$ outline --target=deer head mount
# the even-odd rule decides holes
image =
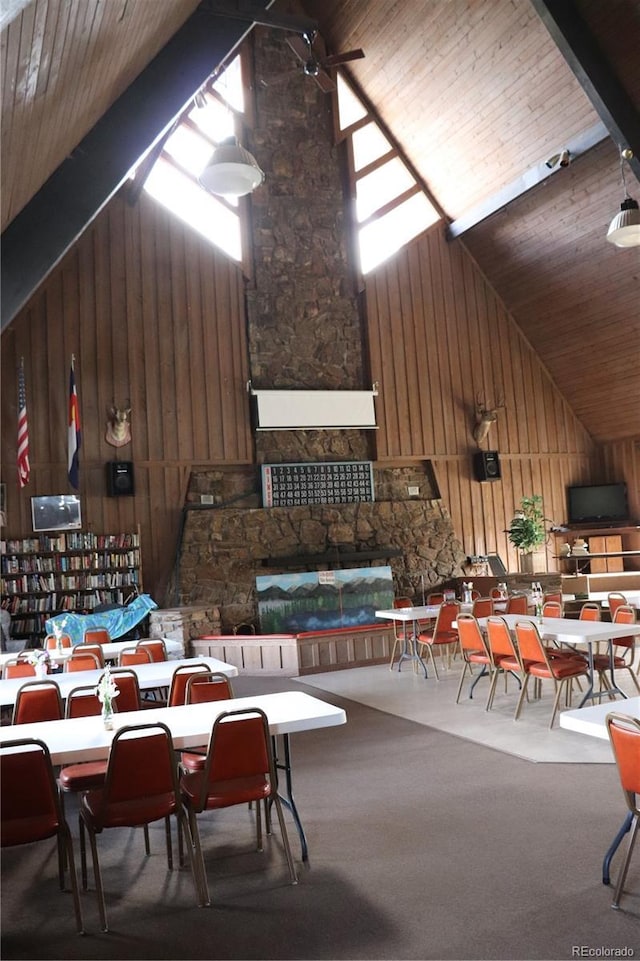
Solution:
[[[491,426],[497,419],[497,410],[505,408],[504,397],[499,394],[494,406],[490,406],[479,393],[476,398],[475,412],[476,422],[473,431],[473,436],[479,448],[487,436]]]
[[[108,443],[117,448],[124,446],[131,442],[131,426],[130,422],[131,408],[129,406],[121,408],[117,407],[113,404],[108,410],[107,419],[107,424],[105,438]]]

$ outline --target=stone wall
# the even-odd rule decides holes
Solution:
[[[251,382],[255,389],[369,390],[372,386],[366,358],[366,324],[351,252],[349,206],[343,188],[345,170],[333,137],[332,99],[300,71],[291,73],[292,56],[281,32],[257,28],[252,33],[255,43],[255,125],[246,132],[246,143],[265,171],[265,183],[251,196],[253,277],[247,284],[246,296]],[[241,622],[257,623],[255,576],[262,574],[331,567],[306,561],[294,568],[289,560],[279,566],[273,559],[340,551],[394,553],[371,560],[372,564],[392,566],[396,593],[420,596],[423,579],[427,589],[462,573],[464,558],[428,464],[424,461],[405,467],[375,471],[375,503],[261,509],[260,467],[208,470],[192,475],[175,588],[177,604],[210,604],[220,608],[223,629],[228,631]],[[376,460],[375,430],[311,430],[307,431],[258,431],[255,436],[255,464]],[[409,485],[419,487],[418,497],[408,495]],[[210,507],[202,504],[202,495],[214,502]],[[291,78],[284,88],[283,75]],[[363,566],[352,562],[340,566]]]
[[[192,509],[186,512],[179,571],[179,603],[219,606],[223,629],[230,630],[241,622],[257,623],[255,576],[296,571],[389,564],[392,570],[396,593],[420,597],[423,579],[426,591],[461,573],[466,558],[454,534],[451,521],[440,500],[428,497],[432,492],[427,468],[374,469],[375,502],[286,508],[260,508],[258,491],[251,489],[252,477],[247,473],[243,483],[241,470],[209,472],[193,476]],[[373,559],[340,561],[340,553],[377,552],[381,556]],[[200,494],[207,493],[220,505],[205,509],[199,507]],[[407,480],[420,489],[421,497],[409,497]],[[329,555],[323,563],[314,561],[313,555]],[[302,556],[298,565],[295,556]]]

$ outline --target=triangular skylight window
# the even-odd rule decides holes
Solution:
[[[361,271],[366,274],[393,255],[403,246],[439,220],[440,216],[419,183],[409,169],[399,151],[381,130],[379,122],[370,113],[339,72],[337,86],[339,126],[342,136],[351,138],[355,192],[356,227]]]
[[[183,115],[163,145],[161,151],[144,184],[144,189],[164,206],[238,263],[243,261],[242,237],[239,202],[235,199],[214,197],[199,184],[198,178],[219,143],[231,135],[239,135],[244,102],[240,56],[236,56],[217,79],[209,81],[196,96],[194,103]]]

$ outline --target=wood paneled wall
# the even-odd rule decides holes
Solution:
[[[381,461],[407,461],[418,458],[431,458],[443,498],[467,554],[498,553],[512,571],[518,569],[518,559],[504,532],[522,496],[542,493],[546,517],[559,524],[566,520],[566,485],[590,481],[596,464],[595,447],[461,242],[447,243],[440,224],[428,231],[365,281],[372,380],[379,383],[377,455]],[[501,394],[505,403],[482,448],[500,451],[501,480],[481,483],[474,479],[472,459],[477,447],[472,435],[478,394],[491,404]],[[549,543],[548,569],[557,570]]]
[[[70,491],[66,472],[68,379],[71,354],[75,353],[82,422],[81,491],[84,527],[99,532],[127,530],[141,524],[145,588],[161,601],[174,564],[181,513],[191,471],[213,465],[252,464],[254,457],[246,383],[249,377],[243,280],[238,269],[144,195],[134,208],[120,194],[103,212],[2,337],[2,479],[7,485],[8,521],[4,536],[25,536],[31,532],[30,496]],[[431,460],[457,535],[466,553],[498,552],[512,570],[518,562],[503,533],[521,496],[542,492],[547,517],[561,523],[565,518],[565,485],[606,479],[635,481],[634,514],[638,516],[638,450],[634,443],[613,445],[603,453],[595,448],[461,243],[446,244],[440,228],[433,228],[365,281],[372,380],[379,382],[377,457],[384,464]],[[480,484],[472,478],[474,403],[477,392],[493,401],[499,389],[506,401],[484,447],[500,451],[502,480]],[[25,359],[32,469],[30,485],[20,492],[15,478],[16,371],[21,356]],[[113,401],[132,406],[132,444],[117,451],[105,442],[106,409]],[[134,461],[136,497],[106,497],[105,463],[117,459]],[[556,568],[549,550],[549,570]]]
[[[624,441],[614,442],[603,446],[601,450],[602,466],[602,473],[599,479],[604,483],[615,483],[622,480],[626,481],[629,501],[630,519],[640,519],[640,437]],[[638,411],[638,418],[640,423],[640,411]]]
[[[144,588],[160,598],[173,568],[182,505],[193,465],[252,463],[253,457],[249,400],[246,390],[248,371],[243,280],[239,268],[143,194],[135,208],[127,205],[122,192],[102,213],[2,337],[2,479],[7,485],[7,525],[2,536],[27,536],[31,531],[30,496],[72,492],[67,479],[67,410],[70,357],[75,354],[82,432],[80,491],[84,528],[97,532],[117,532],[141,526]],[[18,488],[15,464],[17,404],[16,373],[20,358],[24,357],[30,441],[31,481],[23,491]],[[105,434],[108,406],[131,405],[132,443],[118,450],[106,443]],[[106,497],[106,462],[114,460],[134,462],[135,497]]]

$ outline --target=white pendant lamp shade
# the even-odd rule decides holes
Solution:
[[[264,181],[264,175],[253,155],[237,143],[236,137],[230,137],[220,143],[214,152],[209,162],[199,177],[199,181],[204,188],[214,194],[225,196],[240,197],[250,193]]]
[[[626,197],[622,203],[620,212],[614,217],[608,229],[607,240],[619,247],[640,246],[640,211],[638,203],[630,197]]]

